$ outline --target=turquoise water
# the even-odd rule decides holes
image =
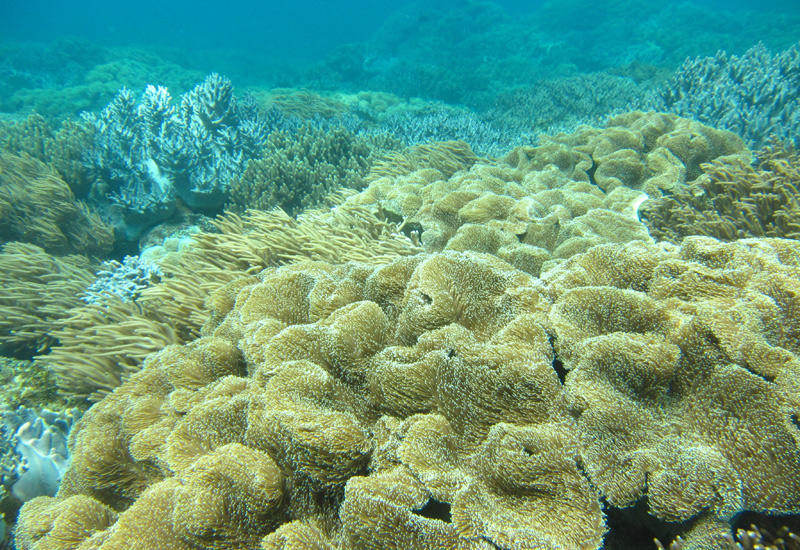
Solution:
[[[299,4],[234,2],[222,9],[214,3],[122,2],[112,8],[103,2],[4,2],[0,38],[6,49],[2,66],[7,88],[0,91],[6,111],[32,107],[31,102],[7,100],[16,90],[79,83],[98,62],[134,55],[118,48],[135,48],[204,74],[214,71],[227,75],[239,86],[313,86],[328,89],[378,89],[485,108],[499,92],[543,79],[620,68],[638,63],[653,69],[675,70],[686,57],[712,55],[719,49],[738,54],[760,41],[773,50],[782,50],[796,41],[800,9],[791,2],[738,3],[724,2],[527,2],[315,2]],[[116,75],[121,84],[160,83],[165,75],[142,68],[142,74]]]

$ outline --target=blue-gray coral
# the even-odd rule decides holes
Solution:
[[[378,128],[377,132],[386,132],[399,138],[409,145],[414,145],[440,141],[463,140],[479,155],[500,156],[517,146],[532,144],[535,140],[533,132],[513,131],[508,128],[486,120],[472,111],[440,105],[436,105],[421,112],[398,112],[385,117]]]
[[[760,42],[740,56],[730,55],[721,50],[713,57],[687,59],[677,73],[658,93],[651,106],[737,133],[754,147],[764,146],[773,136],[782,141],[800,145],[800,53],[800,42],[780,53],[773,55]]]
[[[213,210],[223,205],[230,182],[242,172],[248,159],[257,155],[268,134],[268,121],[260,116],[253,101],[235,99],[231,81],[217,74],[211,74],[200,84],[182,96],[176,106],[165,87],[148,85],[138,102],[129,89],[123,89],[99,115],[86,115],[96,130],[95,142],[87,161],[96,172],[97,180],[106,186],[105,193],[121,211],[125,228],[130,238],[147,226],[166,218],[173,212],[178,198],[192,209]]]
[[[122,262],[111,260],[104,262],[102,269],[96,273],[96,278],[83,294],[82,300],[88,303],[101,303],[107,299],[109,295],[119,296],[124,302],[134,302],[140,295],[142,290],[161,280],[163,273],[157,264],[144,260],[139,256],[125,256]]]

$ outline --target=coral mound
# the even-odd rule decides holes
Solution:
[[[16,541],[22,550],[53,548],[510,548],[601,548],[608,528],[604,512],[624,507],[662,527],[661,539],[680,534],[687,548],[708,548],[729,536],[729,524],[739,512],[800,513],[800,432],[794,420],[800,411],[799,243],[780,239],[746,240],[728,244],[705,237],[688,237],[680,247],[639,241],[595,246],[535,278],[490,254],[452,250],[397,259],[378,266],[305,261],[262,271],[218,290],[209,302],[214,309],[199,339],[152,354],[140,370],[85,414],[70,438],[74,457],[57,497],[42,497],[24,505]]]

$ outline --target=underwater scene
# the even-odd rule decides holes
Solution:
[[[800,550],[800,5],[799,1],[495,0],[120,1],[4,0],[0,10],[0,550]]]

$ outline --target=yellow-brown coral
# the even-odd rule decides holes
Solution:
[[[32,157],[4,154],[0,155],[0,236],[3,241],[14,240],[28,242],[40,246],[51,253],[79,253],[91,255],[101,255],[110,251],[114,241],[112,228],[101,220],[98,214],[81,201],[77,201],[69,187],[50,167]]]
[[[757,159],[754,166],[739,156],[721,158],[701,166],[704,170],[704,175],[688,185],[676,186],[670,196],[656,197],[642,205],[641,214],[655,238],[677,242],[686,235],[706,235],[725,240],[749,237],[779,237],[799,239],[800,233],[800,153],[773,146],[764,149],[756,154]]]

